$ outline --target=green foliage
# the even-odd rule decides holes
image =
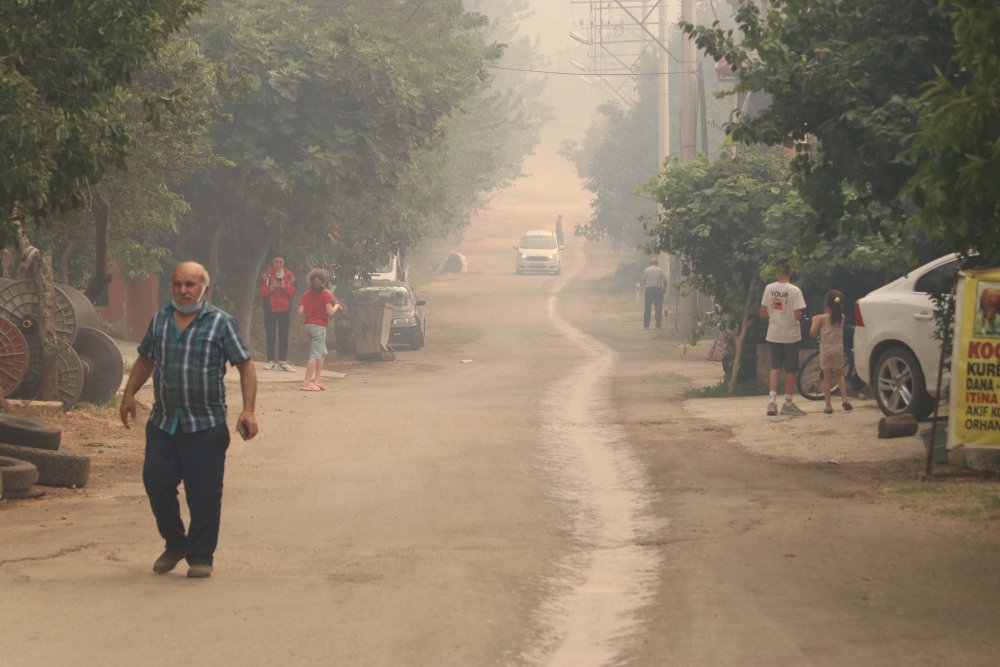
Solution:
[[[952,18],[956,53],[949,63],[938,70],[923,99],[926,104],[919,117],[919,133],[906,157],[918,169],[910,187],[921,207],[921,218],[927,229],[943,238],[948,246],[964,251],[975,249],[993,265],[1000,265],[1000,236],[996,233],[1000,222],[1000,191],[995,184],[1000,169],[1000,48],[997,41],[1000,30],[1000,5],[990,0],[951,0],[945,4]]]
[[[717,60],[734,64],[742,79],[735,89],[769,95],[771,104],[753,117],[742,117],[726,129],[739,142],[794,146],[797,154],[792,164],[796,187],[816,215],[806,232],[809,237],[862,233],[871,229],[897,229],[911,209],[900,193],[914,173],[914,167],[896,159],[913,138],[921,106],[920,87],[948,62],[953,50],[948,18],[936,0],[774,0],[765,19],[752,3],[744,4],[737,13],[738,28],[743,37],[742,45],[735,42],[733,30],[685,25],[700,47]]]
[[[0,209],[5,220],[16,204],[24,215],[41,220],[48,213],[82,207],[88,202],[87,187],[112,168],[123,168],[130,143],[120,89],[203,4],[202,0],[66,0],[61,2],[13,0],[0,4]]]
[[[773,149],[751,148],[734,155],[712,160],[702,156],[687,164],[669,159],[657,180],[647,187],[662,208],[658,223],[649,232],[654,238],[648,250],[685,258],[682,270],[686,283],[711,296],[719,308],[720,325],[729,327],[737,323],[752,283],[762,290],[767,276],[761,273],[780,256],[793,254],[797,240],[795,220],[808,220],[809,212],[793,192],[785,157]]]
[[[906,270],[913,262],[904,244],[886,240],[874,233],[819,241],[805,246],[799,243],[804,231],[813,224],[812,212],[793,185],[788,161],[783,150],[754,146],[711,160],[702,156],[687,164],[671,159],[657,180],[646,187],[662,208],[657,224],[648,231],[653,238],[646,249],[650,252],[666,252],[685,259],[682,270],[685,282],[713,298],[717,311],[704,324],[735,332],[749,294],[754,313],[764,286],[774,278],[774,261],[783,256],[797,257],[798,275],[796,282],[802,289],[811,312],[821,312],[823,295],[832,287],[844,292],[850,302]]]
[[[591,203],[592,215],[587,225],[578,225],[574,233],[593,241],[608,237],[618,246],[637,247],[645,238],[641,220],[656,215],[655,203],[637,191],[658,170],[657,142],[649,139],[657,136],[657,78],[640,76],[637,86],[636,105],[626,110],[616,103],[606,103],[597,109],[602,121],[591,127],[582,143],[563,147],[560,153],[574,163],[588,190],[596,194]]]

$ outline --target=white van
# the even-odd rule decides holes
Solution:
[[[408,278],[408,272],[399,254],[393,253],[378,259],[370,277],[373,282],[378,280],[385,281],[406,282]]]

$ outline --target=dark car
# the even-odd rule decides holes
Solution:
[[[349,322],[351,307],[357,304],[390,304],[393,308],[392,320],[390,332],[390,344],[404,344],[415,350],[424,346],[425,322],[423,307],[426,301],[417,299],[411,287],[407,283],[384,281],[376,281],[371,283],[355,287],[347,299],[347,317],[336,320],[338,339],[350,326]]]

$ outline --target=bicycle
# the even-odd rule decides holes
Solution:
[[[804,399],[816,401],[824,399],[823,384],[823,370],[820,365],[819,349],[816,349],[803,360],[798,369],[796,380],[796,386],[799,393]],[[842,370],[843,377],[850,387],[855,390],[862,388],[865,384],[855,372],[853,346],[854,326],[845,324],[844,331],[844,358]],[[835,392],[836,388],[831,377],[831,390]]]

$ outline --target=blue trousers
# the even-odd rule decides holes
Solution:
[[[230,435],[226,423],[198,432],[169,434],[147,421],[145,457],[143,468],[143,481],[159,533],[165,541],[167,549],[186,552],[187,562],[213,564],[213,555],[218,541],[226,450],[230,442]],[[186,533],[180,513],[178,486],[183,481],[190,515],[190,524]]]

